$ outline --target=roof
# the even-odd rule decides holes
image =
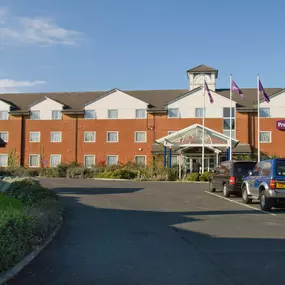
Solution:
[[[100,98],[111,91],[96,91],[94,92],[73,92],[51,93],[28,93],[6,94],[0,94],[0,99],[12,105],[12,111],[21,112],[28,112],[32,105],[43,100],[47,97],[60,103],[65,106],[65,111],[82,111],[85,105]],[[189,92],[189,89],[177,89],[173,90],[141,90],[121,91],[149,104],[149,109],[153,108],[153,110],[162,110],[168,103]],[[257,100],[257,93],[256,88],[241,89],[247,98],[244,101],[239,95],[233,94],[233,100],[239,103],[237,107],[241,110],[247,111],[255,108],[254,104]],[[229,98],[230,89],[217,89],[214,91],[224,97]],[[270,98],[274,94],[282,90],[281,88],[267,88],[265,89]]]
[[[190,69],[186,71],[190,73],[205,72],[216,72],[217,74],[218,70],[203,64],[198,66],[197,66],[191,69]]]

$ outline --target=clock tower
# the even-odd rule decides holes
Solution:
[[[218,70],[215,69],[205,65],[199,65],[199,66],[192,68],[187,71],[187,75],[189,79],[189,90],[192,90],[196,88],[204,85],[204,80],[206,81],[209,88],[211,90],[215,91],[216,87],[216,79],[218,76]]]

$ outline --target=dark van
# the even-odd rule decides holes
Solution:
[[[214,192],[217,190],[222,190],[224,197],[228,197],[232,194],[241,195],[241,185],[244,177],[248,176],[249,171],[252,171],[256,164],[256,162],[252,161],[237,161],[234,160],[230,161],[225,161],[220,164],[215,170],[209,182],[209,191]]]

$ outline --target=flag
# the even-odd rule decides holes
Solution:
[[[241,96],[244,101],[246,98],[245,96],[240,89],[232,79],[232,81],[231,88],[233,93],[234,93]]]
[[[204,87],[205,91],[207,91],[211,105],[214,101],[213,98],[211,94],[207,84],[205,80],[204,83]]]
[[[265,101],[268,103],[270,102],[270,98],[269,97],[266,93],[262,85],[260,79],[259,82],[259,91],[262,95]]]

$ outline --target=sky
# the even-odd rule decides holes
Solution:
[[[264,87],[285,87],[285,59],[284,14],[285,4],[283,0],[226,0],[116,0],[50,0],[46,1],[32,0],[0,0],[0,93],[23,92],[101,91],[116,88],[124,90],[159,89],[187,89],[189,85],[186,70],[201,64],[206,64],[219,70],[219,77],[217,81],[217,88],[228,88],[230,72],[237,84],[241,87],[256,87],[256,75],[260,74]]]

